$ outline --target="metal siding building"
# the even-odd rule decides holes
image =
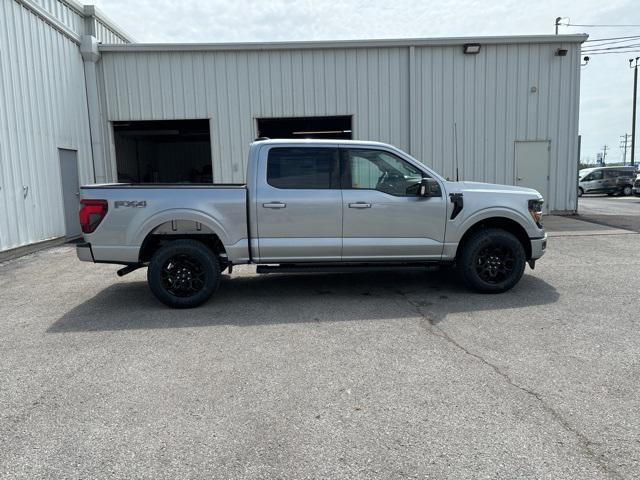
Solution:
[[[457,154],[461,179],[510,184],[516,183],[515,160],[517,142],[548,141],[550,147],[548,172],[547,203],[552,211],[576,210],[580,50],[584,35],[563,36],[514,37],[251,44],[206,45],[101,45],[98,65],[99,89],[102,100],[106,146],[105,156],[116,176],[111,122],[180,119],[206,119],[210,121],[213,179],[217,182],[242,182],[249,143],[258,134],[256,119],[277,117],[352,116],[353,139],[379,140],[396,145],[450,178],[455,178],[454,122],[457,130]],[[476,55],[464,55],[463,44],[479,41],[482,50]],[[567,49],[566,57],[556,55],[557,49]]]
[[[85,11],[85,7],[75,2],[54,0],[3,0],[0,4],[0,251],[65,236],[65,222],[63,208],[59,149],[77,151],[78,178],[83,184],[94,181],[83,62],[79,47],[81,37],[92,24],[102,25],[100,34],[108,41],[124,41],[125,37],[94,9]]]
[[[215,182],[243,182],[249,143],[258,135],[258,120],[307,117],[347,118],[354,138],[393,143],[448,177],[455,178],[456,155],[461,179],[517,184],[516,165],[520,147],[536,144],[548,149],[547,203],[552,211],[576,210],[580,45],[585,35],[248,44],[166,45],[126,44],[131,39],[94,8],[69,0],[7,0],[0,3],[0,251],[69,235],[69,209],[64,207],[69,188],[63,187],[62,160],[70,154],[75,158],[80,183],[116,181],[121,160],[117,160],[115,132],[120,122],[187,120],[205,122],[208,143],[185,144],[183,156],[208,156],[210,175]],[[479,43],[482,47],[477,55],[463,54],[463,44]],[[557,49],[566,49],[566,56],[557,56]],[[176,149],[152,150],[165,154]],[[457,131],[457,145],[454,141],[454,124]]]

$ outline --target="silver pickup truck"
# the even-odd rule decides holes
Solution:
[[[201,305],[216,291],[223,271],[239,264],[257,263],[257,273],[281,272],[338,271],[374,267],[455,264],[468,287],[481,292],[503,292],[514,286],[522,277],[527,261],[532,268],[545,251],[547,239],[541,222],[543,198],[536,190],[518,187],[446,180],[431,169],[395,147],[378,142],[316,140],[260,140],[250,146],[246,184],[106,184],[82,186],[80,217],[85,242],[77,245],[77,256],[84,261],[126,265],[117,273],[121,276],[146,265],[149,287],[159,300],[172,307],[185,308]]]

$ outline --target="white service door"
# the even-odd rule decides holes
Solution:
[[[542,194],[545,200],[545,212],[548,212],[549,201],[548,197],[549,189],[550,144],[549,140],[543,141],[515,141],[515,184],[521,186],[535,189]]]
[[[59,148],[59,156],[65,220],[65,234],[66,238],[72,238],[79,237],[82,233],[78,215],[79,209],[79,182],[77,152],[76,150],[63,149]]]

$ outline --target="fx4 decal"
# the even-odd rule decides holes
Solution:
[[[130,201],[118,200],[114,202],[114,205],[116,209],[123,207],[144,208],[148,205],[146,201]]]

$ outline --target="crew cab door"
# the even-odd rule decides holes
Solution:
[[[342,235],[342,199],[338,174],[338,147],[306,147],[298,144],[291,146],[266,146],[261,149],[257,175],[256,208],[258,249],[259,255],[258,262],[267,263],[339,261],[341,257]]]
[[[341,169],[343,221],[343,244],[342,261],[388,261],[439,260],[442,256],[446,219],[446,205],[444,194],[440,197],[418,197],[421,180],[429,175],[413,164],[388,151],[371,148],[341,148]]]

